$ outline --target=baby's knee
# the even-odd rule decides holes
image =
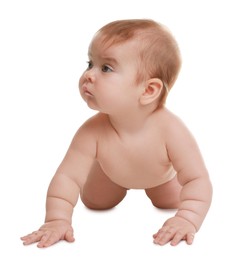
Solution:
[[[146,193],[148,197],[151,201],[154,207],[161,209],[177,209],[179,207],[180,201],[179,196],[164,196],[160,194],[156,194],[152,192],[149,192],[149,190],[146,190]]]
[[[98,198],[89,199],[85,194],[80,194],[81,200],[86,207],[93,210],[107,210],[113,208],[119,204],[123,199],[125,197],[125,193],[124,196],[111,199],[111,198],[104,199]]]
[[[113,208],[116,205],[106,205],[103,203],[95,203],[88,200],[83,197],[81,197],[81,200],[86,207],[93,210],[105,210]]]
[[[151,200],[151,201],[154,207],[155,206],[156,208],[163,209],[177,209],[179,206],[179,200],[173,201],[165,201]]]

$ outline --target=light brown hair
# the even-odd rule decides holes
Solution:
[[[101,28],[98,32],[102,37],[102,43],[107,47],[137,38],[138,44],[139,68],[137,74],[137,83],[152,78],[159,78],[163,83],[165,87],[162,92],[162,96],[160,98],[160,103],[164,103],[167,96],[168,92],[172,87],[178,75],[181,65],[181,57],[177,42],[168,29],[161,24],[149,19],[130,19],[126,20],[118,20],[107,24]]]

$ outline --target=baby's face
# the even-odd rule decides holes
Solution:
[[[136,83],[138,63],[137,46],[137,42],[133,41],[128,41],[124,43],[115,45],[105,49],[101,44],[99,37],[95,37],[90,46],[88,55],[89,57],[88,67],[81,77],[79,83],[80,92],[83,98],[87,103],[89,107],[104,113],[111,114],[124,112],[133,107],[138,105],[140,90]]]

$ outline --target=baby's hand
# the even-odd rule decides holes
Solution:
[[[170,244],[174,246],[178,244],[181,240],[186,240],[187,244],[192,244],[194,239],[194,236],[196,232],[196,230],[193,224],[192,224],[188,221],[180,217],[175,216],[175,217],[169,219],[165,222],[163,226],[157,233],[153,235],[155,245],[156,244],[163,245],[171,241],[171,243]]]
[[[39,230],[20,238],[24,241],[23,243],[24,245],[28,245],[36,242],[40,242],[36,245],[40,248],[44,247],[48,247],[54,244],[60,240],[65,240],[69,242],[73,242],[75,240],[73,234],[73,229],[69,223],[67,221],[63,220],[54,220],[56,221],[51,221],[46,223],[42,226],[41,226]]]

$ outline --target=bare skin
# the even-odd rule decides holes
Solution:
[[[114,207],[124,198],[128,189],[144,189],[154,206],[161,208],[177,208],[176,214],[165,222],[158,232],[153,235],[154,243],[163,245],[169,242],[173,245],[177,245],[181,240],[186,240],[187,244],[192,244],[195,234],[199,229],[206,215],[211,203],[212,189],[207,170],[195,140],[182,121],[163,106],[159,106],[159,97],[164,84],[158,79],[150,79],[137,86],[133,86],[137,68],[135,49],[137,41],[130,41],[120,45],[116,45],[101,51],[99,47],[99,35],[97,35],[90,46],[89,53],[90,62],[89,67],[82,75],[79,83],[81,95],[87,103],[89,107],[101,111],[82,125],[75,135],[65,157],[54,176],[48,188],[45,223],[39,230],[21,238],[25,245],[38,242],[38,247],[47,247],[61,240],[74,241],[73,230],[71,223],[73,210],[79,197],[87,207],[100,210]]]

